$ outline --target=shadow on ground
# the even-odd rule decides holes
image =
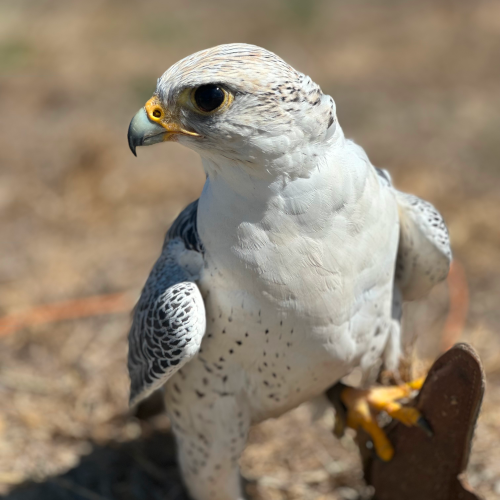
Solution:
[[[25,483],[1,498],[7,500],[181,500],[189,500],[184,490],[176,462],[174,437],[168,432],[155,432],[150,437],[125,443],[110,443],[105,446],[94,446],[90,454],[82,458],[80,464],[64,474],[50,478],[42,483]]]

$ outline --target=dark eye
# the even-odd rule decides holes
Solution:
[[[223,103],[225,99],[225,92],[221,88],[216,85],[209,84],[207,85],[203,85],[197,88],[194,94],[194,99],[199,109],[205,112],[210,112],[215,110],[220,107]]]

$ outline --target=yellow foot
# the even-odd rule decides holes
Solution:
[[[361,427],[371,436],[376,453],[382,460],[387,461],[391,460],[394,454],[394,450],[384,431],[379,427],[376,417],[377,413],[384,411],[390,416],[408,426],[420,426],[428,435],[432,435],[431,428],[426,420],[416,408],[402,406],[398,401],[411,395],[414,390],[420,390],[424,381],[424,377],[403,385],[384,387],[376,387],[366,390],[349,387],[344,387],[339,395],[347,410],[346,425],[356,430]]]

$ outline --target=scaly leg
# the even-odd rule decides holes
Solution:
[[[428,435],[432,434],[429,424],[416,408],[403,406],[398,400],[408,397],[412,392],[421,388],[424,381],[424,377],[411,382],[397,386],[381,387],[376,387],[364,390],[346,386],[340,386],[339,390],[330,390],[328,395],[338,410],[338,402],[334,401],[336,394],[345,407],[344,416],[346,422],[341,422],[342,415],[337,410],[336,435],[342,434],[343,423],[356,430],[362,428],[371,436],[376,453],[382,460],[387,461],[391,460],[394,454],[394,450],[384,431],[379,427],[376,416],[379,412],[384,411],[390,416],[408,426],[420,426]]]

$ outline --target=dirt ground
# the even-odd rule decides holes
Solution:
[[[136,159],[129,152],[125,134],[131,117],[152,94],[157,77],[178,59],[208,46],[235,41],[259,44],[275,52],[319,83],[336,100],[339,120],[347,135],[364,146],[375,165],[389,169],[398,187],[431,200],[443,213],[449,226],[455,256],[465,268],[470,292],[470,310],[462,336],[480,352],[487,374],[487,388],[469,466],[470,481],[485,499],[500,498],[500,138],[500,2],[493,0],[352,1],[262,0],[243,1],[161,0],[3,0],[0,11],[0,316],[42,304],[125,291],[135,298],[160,250],[164,233],[180,209],[198,196],[205,179],[197,155],[174,144],[141,149]],[[127,409],[126,338],[130,316],[119,313],[25,328],[0,338],[0,493],[8,500],[184,499],[165,416],[140,421]],[[255,427],[241,464],[254,500],[310,499],[349,500],[369,498],[351,436],[338,441],[331,435],[332,409],[314,418],[308,405]],[[411,325],[430,341],[440,336],[448,293],[444,285],[426,303],[413,309]],[[427,349],[428,359],[437,353]]]

